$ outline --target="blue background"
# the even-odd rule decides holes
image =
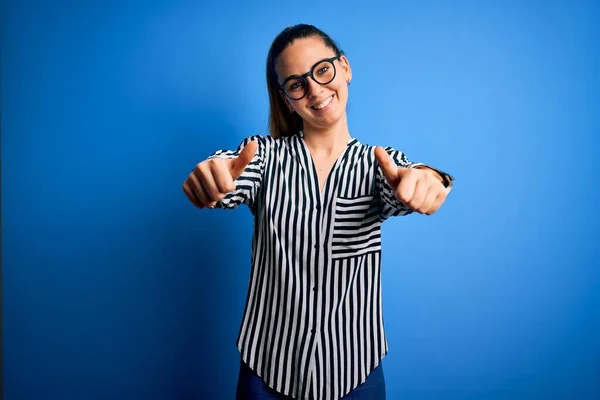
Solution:
[[[600,111],[600,3],[590,1],[564,2],[341,2],[307,3],[272,1],[256,6],[222,2],[123,1],[96,2],[12,0],[2,2],[2,322],[5,399],[233,399],[239,363],[235,343],[247,289],[252,221],[248,209],[200,211],[188,202],[180,186],[193,166],[218,148],[234,148],[246,135],[266,134],[268,102],[264,78],[265,58],[272,39],[287,24],[311,22],[332,35],[346,52],[355,73],[350,88],[349,119],[351,134],[366,143],[395,146],[413,160],[435,165],[457,176],[455,187],[444,207],[432,217],[416,215],[390,220],[384,226],[384,309],[390,352],[384,363],[389,399],[600,399],[600,281],[598,205]]]

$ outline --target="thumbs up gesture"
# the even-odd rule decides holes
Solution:
[[[213,208],[217,201],[221,200],[229,193],[235,190],[234,182],[244,171],[253,158],[258,148],[257,141],[250,141],[243,149],[240,153],[237,158],[214,158],[198,163],[183,184],[183,189],[187,197],[193,204],[201,209],[207,207]]]
[[[375,152],[375,156],[382,169],[386,180],[395,194],[396,199],[416,211],[422,214],[430,215],[438,210],[445,200],[451,188],[445,188],[441,181],[433,170],[428,168],[423,169],[398,167],[389,154],[382,147],[376,147]]]

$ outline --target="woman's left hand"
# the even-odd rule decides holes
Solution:
[[[425,166],[410,168],[398,167],[387,152],[381,147],[375,148],[375,156],[381,167],[387,182],[393,190],[397,199],[412,209],[422,214],[430,215],[436,212],[444,202],[452,187],[451,184],[446,188],[442,183],[442,177],[435,171]]]

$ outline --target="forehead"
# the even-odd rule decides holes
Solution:
[[[275,63],[275,70],[280,78],[284,78],[291,75],[298,74],[302,74],[306,72],[317,62],[325,58],[329,58],[335,55],[335,52],[324,44],[323,40],[319,37],[310,37],[296,40],[287,47],[279,56]]]

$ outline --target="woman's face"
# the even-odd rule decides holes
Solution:
[[[281,93],[288,107],[302,117],[304,124],[318,129],[332,126],[345,116],[348,93],[348,83],[351,78],[351,70],[347,59],[343,55],[333,62],[336,73],[332,81],[324,85],[318,83],[310,77],[306,76],[306,96],[297,100],[291,99]],[[278,81],[280,85],[290,76],[301,76],[312,70],[319,61],[335,57],[335,51],[326,46],[320,37],[315,36],[309,38],[297,39],[282,52],[275,63],[275,70],[278,76]],[[313,71],[317,79],[327,75],[327,68],[321,68],[321,64]],[[297,84],[291,88],[299,88]]]

